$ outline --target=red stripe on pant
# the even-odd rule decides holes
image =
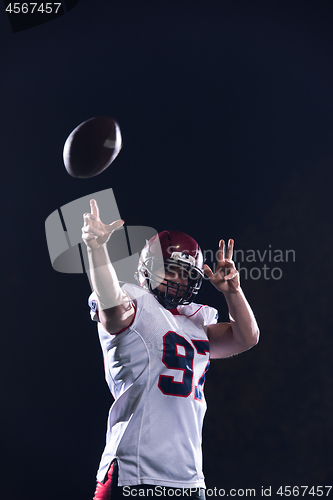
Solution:
[[[110,500],[110,496],[112,480],[112,477],[114,469],[115,461],[113,461],[110,467],[108,472],[106,481],[103,483],[97,482],[95,493],[93,500]]]

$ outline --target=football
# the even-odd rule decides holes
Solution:
[[[119,126],[113,118],[105,116],[100,116],[89,119],[80,124],[71,132],[66,141],[63,150],[63,158],[65,167],[67,171],[72,177],[79,178],[89,178],[97,175],[104,171],[114,160],[120,152],[122,145],[122,140]]]

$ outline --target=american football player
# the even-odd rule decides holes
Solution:
[[[82,237],[88,249],[89,269],[93,292],[89,299],[92,319],[97,320],[99,336],[104,358],[106,381],[115,400],[110,410],[107,428],[106,444],[98,470],[95,500],[122,498],[126,496],[149,496],[153,498],[169,496],[204,498],[205,483],[202,468],[201,433],[206,406],[203,389],[210,358],[225,358],[247,350],[258,343],[259,330],[253,313],[240,287],[239,276],[232,259],[233,239],[229,241],[225,252],[224,241],[220,239],[215,273],[203,261],[202,251],[196,241],[186,234],[178,231],[163,231],[147,242],[141,253],[137,272],[138,286],[131,284],[120,284],[109,257],[106,244],[114,231],[123,225],[123,221],[116,221],[108,225],[101,221],[96,200],[91,200],[91,212],[84,214]],[[205,276],[225,298],[229,309],[230,323],[217,322],[217,309],[195,303],[195,299]]]

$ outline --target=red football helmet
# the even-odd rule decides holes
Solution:
[[[201,249],[195,240],[187,234],[177,231],[164,231],[149,239],[143,249],[139,261],[137,277],[141,287],[148,289],[166,309],[172,309],[182,304],[185,305],[191,303],[197,294],[201,286],[204,274],[202,269],[203,265],[203,257]],[[177,266],[179,272],[187,278],[187,286],[170,280],[164,277],[164,270],[170,270],[173,266]],[[163,291],[156,289],[159,284],[165,285]],[[163,268],[162,277],[160,271]]]

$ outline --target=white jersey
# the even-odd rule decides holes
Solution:
[[[209,363],[209,344],[206,332],[208,325],[217,321],[217,310],[210,307],[194,304],[179,307],[171,311],[165,309],[150,292],[145,292],[135,285],[125,284],[123,288],[134,302],[136,313],[132,324],[120,333],[111,336],[98,322],[98,330],[104,358],[106,381],[115,400],[109,413],[106,444],[96,479],[102,483],[111,463],[116,457],[119,465],[119,486],[145,484],[179,487],[205,487],[202,469],[201,434],[206,405],[203,390],[205,376]],[[94,310],[94,293],[88,301]],[[92,319],[96,319],[96,313],[91,311]]]

